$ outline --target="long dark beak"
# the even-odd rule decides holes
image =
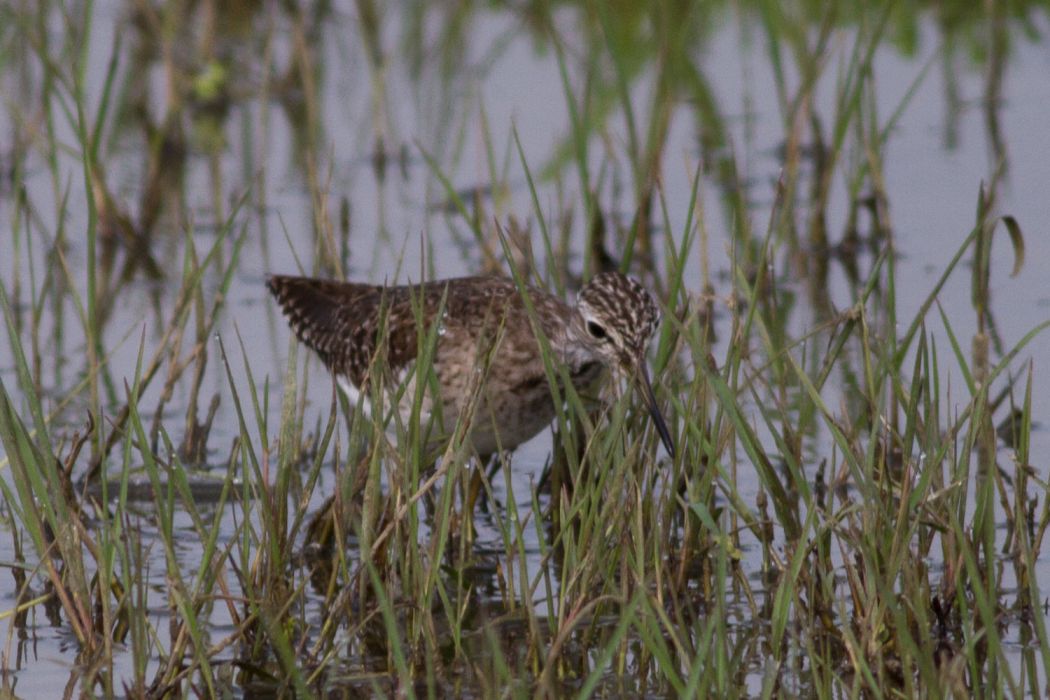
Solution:
[[[672,438],[665,421],[659,409],[651,384],[645,358],[638,363],[638,377],[643,396],[661,441],[673,460],[675,457],[675,448]]]

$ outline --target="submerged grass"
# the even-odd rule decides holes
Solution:
[[[158,697],[226,694],[542,697],[609,695],[882,697],[1044,695],[1050,675],[1050,654],[1037,567],[1050,517],[1046,480],[1032,458],[1034,364],[1023,353],[1050,322],[1037,324],[1010,347],[997,333],[990,298],[992,235],[1006,230],[1018,270],[1025,259],[1022,227],[995,207],[999,171],[978,194],[975,222],[912,317],[902,317],[899,258],[883,173],[885,146],[926,70],[888,112],[874,98],[875,55],[906,17],[899,6],[878,4],[842,31],[843,7],[814,22],[763,2],[748,5],[765,35],[783,121],[784,157],[763,231],[743,182],[749,170],[690,45],[705,38],[711,8],[655,1],[638,12],[580,7],[578,37],[538,9],[539,38],[551,44],[569,119],[567,142],[541,167],[517,134],[496,145],[483,112],[485,161],[499,217],[486,215],[484,197],[457,191],[443,153],[419,149],[452,227],[506,263],[530,310],[527,284],[575,287],[580,278],[612,266],[641,276],[661,297],[665,320],[653,352],[655,388],[678,447],[670,459],[629,392],[581,398],[540,338],[557,413],[551,458],[538,479],[511,478],[518,456],[503,454],[492,471],[471,456],[465,434],[488,366],[476,373],[474,403],[449,437],[435,444],[423,407],[436,382],[432,367],[439,329],[418,317],[418,357],[408,420],[376,388],[369,414],[332,391],[325,411],[306,405],[327,387],[307,387],[301,349],[290,342],[280,387],[273,385],[228,299],[235,285],[258,282],[245,260],[265,194],[249,191],[226,214],[219,202],[210,245],[186,216],[176,240],[159,239],[156,212],[125,213],[105,181],[106,136],[134,107],[121,101],[136,85],[115,45],[94,105],[87,40],[99,15],[88,6],[76,39],[56,49],[42,32],[49,9],[17,13],[33,40],[22,59],[46,72],[42,149],[53,183],[54,221],[40,215],[19,168],[14,250],[29,269],[0,284],[14,383],[0,373],[0,435],[6,472],[0,480],[13,577],[9,640],[35,629],[37,610],[72,638],[79,653],[74,679],[85,693]],[[328,17],[270,8],[267,47],[277,19],[295,25],[286,77],[264,64],[264,87],[301,126],[315,255],[297,254],[320,269],[344,270],[351,226],[330,221],[313,36]],[[209,102],[197,93],[192,108],[173,98],[162,126],[151,125],[146,204],[164,199],[166,165],[181,171],[185,145],[178,116],[197,109],[192,126],[226,113],[233,94]],[[176,298],[159,305],[157,331],[143,330],[132,367],[113,366],[124,340],[112,338],[113,296],[138,293],[160,266]],[[664,182],[672,119],[684,99],[696,106],[704,151],[690,172],[688,201],[671,201]],[[45,382],[48,340],[40,319],[47,304],[76,311],[84,356],[76,381]],[[705,216],[712,174],[727,216],[734,258],[721,301],[715,301]],[[216,354],[231,444],[222,449],[197,410],[209,356]],[[362,23],[378,114],[387,100],[380,9],[369,7]],[[144,42],[157,37],[174,86],[191,77],[171,50],[180,27],[142,7]],[[970,260],[973,320],[953,318],[938,301]],[[71,189],[86,203],[85,272],[68,263]],[[630,185],[624,197],[617,151],[600,140],[617,110],[624,120]],[[838,242],[829,223],[837,177],[845,182],[846,224]],[[499,194],[518,170],[528,190],[524,213]],[[182,438],[170,435],[176,391],[188,397]],[[69,415],[44,408],[71,402],[88,426],[69,435]],[[994,418],[1008,408],[1011,452],[1000,450]],[[828,275],[836,264],[846,273],[849,298],[834,297]],[[646,73],[653,86],[644,119],[632,98]],[[551,212],[547,190],[575,192],[576,205]],[[820,86],[833,88],[831,123],[820,123]],[[4,651],[5,678],[33,664]],[[155,264],[174,241],[182,269]],[[81,186],[61,174],[67,158],[83,171]],[[386,154],[389,128],[377,125],[375,154]],[[454,46],[459,14],[448,19],[446,46]],[[800,330],[795,304],[807,307],[813,321]],[[76,145],[58,146],[62,117]],[[38,270],[39,245],[56,264]],[[866,236],[856,230],[862,215],[873,221]],[[387,158],[372,158],[380,181]],[[72,50],[73,68],[54,59]],[[386,371],[381,350],[372,371]]]

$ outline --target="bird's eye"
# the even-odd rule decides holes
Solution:
[[[593,321],[588,321],[586,326],[588,332],[593,338],[601,340],[607,338],[607,331],[600,325]]]

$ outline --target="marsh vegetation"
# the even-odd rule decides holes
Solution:
[[[454,3],[0,0],[0,421],[0,597],[7,633],[0,654],[4,691],[19,696],[576,697],[1046,697],[1050,676],[1043,542],[1050,519],[1046,424],[1050,412],[1047,259],[1046,2],[824,2]],[[636,396],[612,388],[596,402],[566,391],[551,429],[484,470],[457,434],[437,456],[426,449],[418,422],[362,416],[339,395],[319,362],[295,342],[263,286],[268,272],[387,282],[502,271],[567,296],[604,269],[627,271],[654,292],[664,316],[649,356],[655,394],[677,446],[673,459],[660,445]]]

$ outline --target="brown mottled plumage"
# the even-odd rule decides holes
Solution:
[[[376,353],[385,353],[383,364],[392,383],[409,382],[400,407],[406,416],[414,396],[411,384],[419,345],[420,318],[426,331],[438,322],[433,368],[440,394],[443,435],[452,430],[471,397],[471,379],[476,369],[485,370],[485,381],[471,427],[471,442],[481,455],[514,448],[548,426],[556,412],[530,316],[514,281],[496,276],[459,278],[416,285],[387,287],[273,275],[267,282],[298,338],[317,353],[355,403],[367,381]],[[604,365],[638,382],[665,447],[673,454],[672,440],[657,407],[646,371],[645,350],[659,320],[659,311],[647,291],[639,283],[619,273],[601,273],[582,289],[575,308],[542,290],[527,288],[537,321],[555,356],[565,367],[572,382],[580,390],[595,381]],[[432,411],[431,399],[423,405],[424,414]]]

